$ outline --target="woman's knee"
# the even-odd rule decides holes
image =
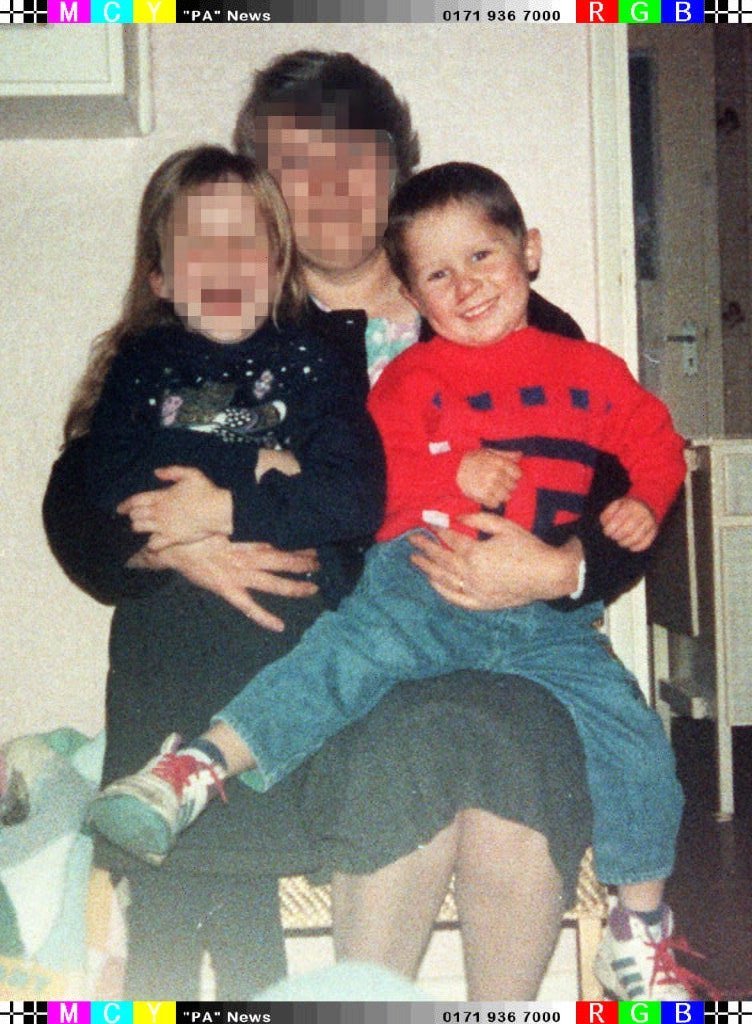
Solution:
[[[550,853],[548,841],[544,834],[520,822],[502,818],[492,813],[479,808],[469,808],[459,812],[456,819],[459,841],[458,866],[495,875],[519,878],[526,874],[558,874]]]

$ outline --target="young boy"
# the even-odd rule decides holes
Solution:
[[[102,832],[137,855],[158,864],[220,786],[222,778],[251,768],[258,788],[268,788],[349,723],[363,716],[397,682],[470,667],[525,676],[550,689],[569,708],[583,741],[595,814],[594,845],[599,877],[620,891],[595,968],[604,986],[621,998],[688,998],[668,946],[673,918],[662,902],[663,882],[671,870],[682,802],[670,748],[660,722],[598,628],[600,604],[564,614],[544,602],[496,612],[467,611],[445,602],[410,561],[411,543],[404,533],[423,527],[461,525],[461,517],[486,505],[541,536],[580,515],[599,451],[617,454],[630,475],[631,491],[603,512],[607,531],[619,543],[636,551],[649,546],[684,477],[683,442],[673,429],[667,408],[634,381],[622,361],[601,347],[545,334],[525,325],[530,279],[540,260],[540,234],[527,231],[521,210],[504,180],[473,164],[449,164],[423,171],[401,188],[392,204],[386,242],[390,262],[408,297],[437,333],[431,341],[411,347],[385,370],[368,403],[385,444],[388,472],[387,515],[356,591],[334,612],[321,617],[290,655],[263,670],[216,718],[205,736],[177,751],[174,739],[140,772],[107,788],[92,807],[92,821]],[[497,451],[521,452],[520,477],[513,489]]]

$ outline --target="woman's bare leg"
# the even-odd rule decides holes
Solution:
[[[471,809],[458,814],[459,840],[455,890],[462,931],[468,999],[472,1001],[531,1000],[535,998],[560,932],[563,907],[561,879],[550,857],[546,837],[526,826],[501,819],[483,810]]]
[[[335,952],[338,959],[355,959],[375,962],[413,979],[417,975],[434,923],[447,889],[457,856],[458,828],[455,820],[424,846],[369,875],[334,874],[332,881],[333,929]]]
[[[534,999],[559,935],[563,910],[561,880],[550,857],[544,836],[527,827],[473,808],[459,813],[454,822],[423,847],[370,875],[335,874],[332,885],[334,942],[337,957],[373,961],[415,979],[452,872],[456,873],[456,895],[462,930],[468,999],[475,1001]]]

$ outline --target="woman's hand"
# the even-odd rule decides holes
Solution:
[[[214,534],[231,535],[233,528],[233,503],[230,491],[218,487],[200,471],[192,467],[169,466],[155,469],[155,476],[161,481],[170,483],[169,487],[142,492],[132,495],[118,505],[116,512],[130,517],[132,530],[137,533],[149,533],[150,537],[146,547],[155,553],[175,544],[187,544],[204,539]]]
[[[317,586],[310,581],[287,578],[286,573],[301,575],[315,571],[318,567],[315,550],[291,552],[281,551],[266,543],[232,543],[224,536],[215,535],[196,543],[174,545],[159,552],[143,549],[128,562],[129,567],[159,570],[170,569],[177,571],[192,583],[219,596],[263,628],[277,632],[284,631],[284,622],[258,604],[250,594],[250,590],[292,598],[305,598],[317,593]]]
[[[433,589],[451,603],[469,610],[496,610],[524,605],[537,600],[552,600],[572,594],[577,589],[582,550],[580,542],[574,537],[559,549],[548,545],[518,525],[492,513],[485,512],[463,517],[463,521],[474,529],[491,535],[487,540],[479,540],[449,529],[436,531],[442,543],[422,533],[413,534],[409,539],[416,549],[412,562],[426,574]]]

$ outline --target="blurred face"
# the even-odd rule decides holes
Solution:
[[[177,314],[188,328],[220,343],[236,343],[254,331],[268,316],[276,293],[277,281],[265,223],[250,188],[240,180],[205,184],[179,196],[167,225],[162,270],[151,275],[150,283],[155,294],[173,303]]]
[[[379,133],[326,127],[326,122],[314,122],[309,118],[298,121],[292,116],[272,116],[264,119],[258,126],[259,152],[277,182],[290,210],[296,241],[304,264],[325,271],[357,269],[378,248],[385,229],[392,176],[390,147],[387,139]]]
[[[540,234],[535,230],[528,232],[524,239],[519,239],[508,229],[493,224],[477,203],[451,201],[444,206],[418,215],[405,230],[405,247],[408,256],[410,287],[403,292],[440,336],[464,345],[478,347],[495,343],[511,332],[526,326],[530,274],[539,268],[540,256]]]

